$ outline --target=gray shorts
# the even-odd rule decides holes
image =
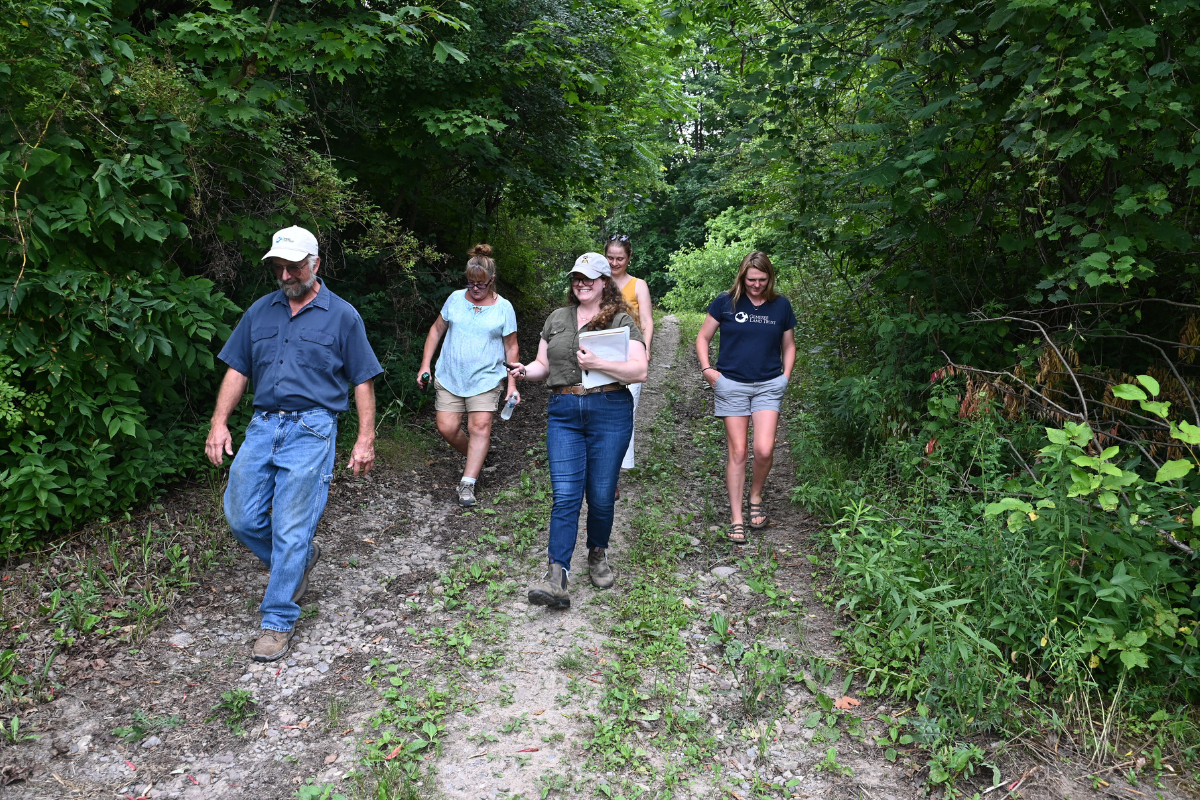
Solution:
[[[776,378],[765,381],[749,383],[742,383],[723,376],[719,378],[713,388],[715,399],[714,415],[718,417],[737,416],[749,416],[757,411],[768,410],[779,412],[788,383],[787,377],[782,374]]]

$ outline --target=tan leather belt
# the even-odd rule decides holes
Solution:
[[[554,394],[566,394],[579,396],[588,394],[613,391],[626,388],[624,384],[617,382],[586,388],[581,385],[575,385],[555,388],[551,390]]]

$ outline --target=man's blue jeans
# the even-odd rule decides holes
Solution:
[[[579,396],[551,394],[548,406],[547,450],[553,493],[548,552],[550,560],[569,568],[577,537],[579,516],[585,492],[588,505],[587,530],[587,547],[607,548],[614,520],[614,497],[623,458],[633,431],[633,399],[628,389]]]
[[[337,415],[322,408],[300,412],[256,413],[247,428],[245,441],[234,458],[224,499],[225,515],[235,537],[252,551],[270,570],[269,582],[260,609],[263,629],[290,632],[300,615],[300,607],[291,600],[301,582],[312,553],[311,542],[327,501],[333,469],[337,428]]]

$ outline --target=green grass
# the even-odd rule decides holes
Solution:
[[[222,693],[220,701],[211,708],[212,713],[205,721],[219,720],[234,733],[239,736],[243,736],[247,733],[243,724],[257,714],[255,708],[257,701],[250,690],[236,688],[229,691]]]
[[[155,731],[176,727],[183,723],[183,719],[178,716],[170,716],[150,717],[143,711],[139,709],[132,713],[131,725],[118,727],[112,730],[112,735],[128,742],[139,742]]]
[[[170,519],[157,508],[148,522],[108,523],[76,539],[66,540],[30,556],[28,568],[4,572],[6,580],[0,596],[0,712],[30,701],[49,700],[55,687],[49,676],[50,663],[59,654],[84,645],[104,647],[134,645],[155,628],[183,594],[199,585],[201,576],[234,556],[225,527],[208,516],[194,515],[186,520]],[[48,633],[49,648],[35,643],[38,633]]]

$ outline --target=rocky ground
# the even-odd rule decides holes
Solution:
[[[821,558],[806,536],[818,524],[786,501],[790,451],[783,431],[768,502],[773,524],[743,548],[725,541],[721,438],[709,395],[675,319],[661,322],[637,423],[639,468],[624,480],[610,556],[619,578],[608,593],[591,589],[581,553],[572,574],[572,609],[561,613],[526,605],[523,588],[543,568],[549,498],[543,446],[545,390],[530,385],[512,423],[499,422],[477,508],[459,509],[451,491],[462,464],[458,456],[428,437],[404,437],[369,477],[338,476],[318,535],[326,548],[287,660],[264,665],[249,660],[265,573],[249,555],[233,548],[202,574],[165,623],[135,644],[61,656],[52,663],[61,687],[51,702],[19,707],[21,731],[38,737],[4,745],[2,798],[300,798],[445,796],[451,798],[640,797],[861,797],[896,800],[924,794],[926,763],[916,748],[899,742],[899,720],[914,709],[856,698],[835,633],[838,621],[823,596]],[[1064,796],[1083,789],[1023,751],[985,743],[993,767],[959,785],[968,794],[991,787],[997,775],[1022,796]]]

